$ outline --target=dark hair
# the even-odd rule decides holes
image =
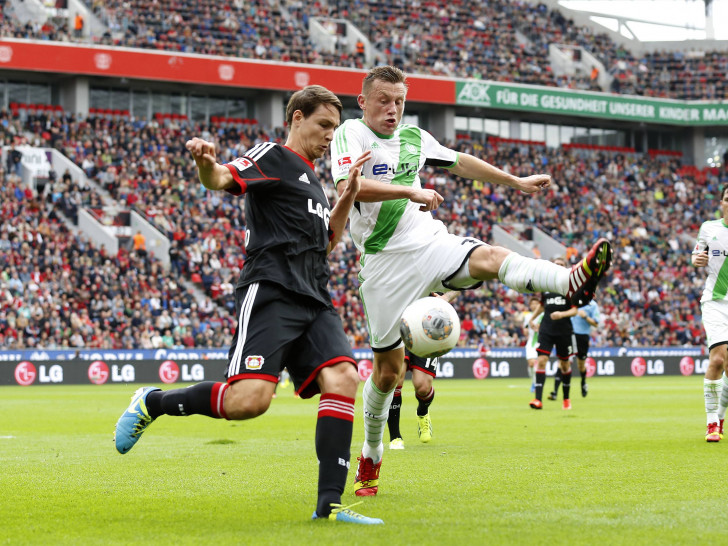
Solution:
[[[379,80],[391,83],[403,83],[407,87],[406,77],[403,71],[393,66],[385,65],[372,68],[364,78],[362,86],[362,95],[366,95],[370,88],[374,80]]]
[[[726,184],[723,188],[721,194],[721,201],[725,196],[726,192],[728,192],[728,184]]]
[[[294,111],[300,110],[305,118],[309,117],[321,104],[328,104],[333,105],[341,116],[343,109],[340,99],[333,93],[324,87],[317,85],[310,85],[294,93],[291,97],[286,108],[286,121],[289,127],[292,123]]]

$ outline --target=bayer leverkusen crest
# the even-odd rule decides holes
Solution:
[[[251,370],[258,370],[262,368],[264,361],[264,357],[257,355],[246,356],[245,363],[246,369]]]

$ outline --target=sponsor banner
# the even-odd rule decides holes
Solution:
[[[0,362],[0,385],[15,385],[28,386],[35,385],[86,384],[99,385],[110,384],[157,383],[198,382],[206,380],[224,380],[224,372],[227,367],[227,360],[138,360],[124,362],[116,360],[46,360],[36,361],[24,360],[17,362]]]
[[[630,348],[620,347],[589,347],[589,357],[633,357],[640,356],[646,358],[673,356],[707,357],[707,350],[702,346],[688,346],[684,347],[634,347]],[[522,346],[515,348],[495,348],[483,353],[474,348],[457,348],[441,358],[467,358],[476,359],[481,357],[490,359],[497,358],[525,359],[525,350]],[[355,359],[373,359],[373,352],[369,349],[353,349]]]
[[[67,350],[32,350],[0,351],[0,362],[19,362],[24,360],[37,361],[93,360],[110,361],[170,360],[228,360],[228,348],[196,349],[109,350],[101,349]],[[690,346],[686,347],[637,347],[633,348],[615,347],[589,347],[589,357],[613,357],[620,356],[633,357],[640,356],[645,358],[675,356],[707,357],[707,350],[701,346]],[[525,350],[521,347],[515,348],[501,348],[491,349],[484,353],[474,348],[456,348],[445,356],[449,358],[469,358],[476,359],[480,357],[496,358],[525,358]],[[353,349],[356,360],[368,359],[373,361],[373,352],[369,349]]]
[[[228,359],[180,360],[168,358],[163,360],[131,360],[127,361],[96,359],[54,360],[23,360],[15,362],[0,362],[0,385],[28,385],[82,384],[102,385],[106,384],[159,383],[198,382],[206,380],[223,381]],[[681,354],[665,356],[591,356],[586,361],[588,377],[599,376],[631,376],[636,377],[664,375],[704,376],[709,360],[708,355],[698,356]],[[481,355],[468,357],[447,355],[438,359],[437,377],[443,379],[451,378],[460,379],[527,378],[527,367],[525,356]],[[357,357],[359,377],[363,382],[372,374],[372,357]],[[547,375],[554,375],[559,362],[553,358],[547,364]],[[576,364],[571,367],[576,374]]]
[[[295,91],[311,84],[323,85],[336,94],[355,96],[361,92],[362,80],[367,71],[353,69],[214,56],[127,48],[120,48],[42,41],[2,38],[0,42],[0,69],[26,70],[47,73],[63,73],[105,76],[270,90]],[[410,76],[409,81],[408,100],[432,103],[455,104],[455,81],[451,79],[425,76]]]
[[[456,104],[491,108],[588,117],[676,125],[728,125],[728,101],[715,102],[654,99],[605,93],[564,90],[556,88],[499,83],[487,81],[456,81]]]

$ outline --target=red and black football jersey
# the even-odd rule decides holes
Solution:
[[[556,293],[550,293],[541,293],[541,301],[544,308],[543,317],[539,329],[539,333],[546,333],[554,336],[565,335],[571,335],[573,331],[572,323],[570,317],[554,321],[550,318],[550,314],[556,311],[567,311],[572,308],[571,303],[563,295]]]
[[[330,206],[322,186],[315,174],[313,163],[284,146],[268,142],[255,145],[241,157],[226,164],[238,186],[228,192],[237,195],[245,194],[246,240],[247,258],[236,286],[242,286],[261,281],[274,282],[295,293],[312,297],[330,307],[331,301],[327,286],[330,273],[326,251],[331,235],[329,228]]]

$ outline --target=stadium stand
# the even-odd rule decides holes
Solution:
[[[399,66],[408,72],[471,78],[679,99],[727,99],[728,51],[682,52],[654,52],[638,57],[612,41],[607,35],[575,24],[556,10],[549,10],[544,4],[498,0],[486,3],[476,0],[430,0],[408,5],[392,0],[359,0],[350,3],[332,2],[264,1],[244,2],[237,0],[223,5],[189,0],[158,0],[151,4],[137,0],[126,2],[115,1],[85,3],[109,30],[101,36],[74,36],[64,18],[50,18],[42,24],[32,23],[21,24],[14,16],[11,3],[5,3],[0,28],[3,36],[63,41],[88,41],[109,45],[291,62],[361,68],[365,65],[364,58],[338,43],[334,51],[328,51],[312,42],[308,27],[311,18],[344,18],[356,25],[389,63]],[[599,86],[594,72],[557,76],[549,62],[549,44],[580,47],[596,57],[613,78],[608,90]]]

